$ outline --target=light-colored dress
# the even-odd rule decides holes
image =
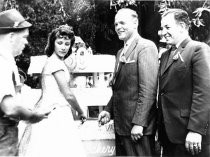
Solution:
[[[60,70],[64,70],[66,79],[70,81],[70,76],[66,66],[63,61],[58,58],[54,53],[52,56],[48,58],[42,73],[42,92],[43,92],[41,100],[35,108],[39,110],[44,110],[48,108],[55,108],[47,118],[38,123],[34,124],[28,124],[21,140],[19,148],[19,156],[25,156],[29,157],[33,156],[35,157],[58,156],[74,156],[81,157],[85,156],[84,149],[81,141],[77,133],[76,127],[70,107],[64,97],[60,91],[56,81],[52,73]]]

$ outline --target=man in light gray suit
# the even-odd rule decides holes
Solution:
[[[138,33],[138,16],[136,12],[127,8],[123,8],[118,11],[115,17],[115,30],[118,35],[119,39],[124,41],[124,47],[118,51],[117,56],[115,70],[112,83],[113,94],[109,102],[104,111],[99,114],[98,121],[102,125],[110,121],[110,118],[113,117],[115,129],[116,149],[116,156],[150,156],[154,155],[155,141],[155,132],[156,110],[156,98],[157,80],[159,63],[158,65],[158,52],[154,43],[141,37]]]

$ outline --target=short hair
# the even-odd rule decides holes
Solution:
[[[162,18],[169,14],[173,14],[174,15],[174,19],[175,19],[177,23],[180,22],[184,22],[186,25],[188,30],[191,24],[189,17],[187,12],[181,9],[173,8],[174,9],[169,9],[165,12],[163,13]]]
[[[55,40],[61,36],[67,36],[71,41],[71,45],[68,52],[64,57],[64,59],[68,57],[72,52],[72,46],[74,45],[75,41],[75,37],[74,33],[73,28],[74,27],[66,25],[62,25],[57,28],[53,30],[52,31],[49,35],[48,38],[47,44],[45,48],[45,54],[49,57],[53,54],[55,46]]]
[[[138,16],[137,12],[129,8],[123,8],[117,11],[119,12],[116,13],[122,12],[126,12],[132,16],[130,17],[134,17],[132,18],[137,19],[138,22]]]

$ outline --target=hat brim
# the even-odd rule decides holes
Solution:
[[[18,31],[28,28],[32,26],[32,24],[26,21],[25,21],[21,22],[21,24],[17,27],[0,27],[0,33],[3,34],[1,33],[6,33]]]

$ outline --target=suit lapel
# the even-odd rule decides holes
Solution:
[[[123,49],[120,49],[118,55],[116,59],[116,62],[114,72],[117,73],[115,72],[119,71],[119,69],[120,57]]]
[[[189,38],[186,39],[180,44],[179,49],[180,55],[184,50],[184,49],[186,46],[191,40],[190,36]]]
[[[161,76],[167,71],[170,66],[174,63],[175,59],[173,59],[169,60],[169,63],[166,62],[168,61],[169,57],[170,53],[168,53],[172,50],[170,49],[167,54],[166,56],[168,59],[164,58],[164,62],[165,60],[163,67],[162,65],[163,70],[162,71]],[[192,39],[188,38],[184,40],[177,49],[174,54],[174,56],[178,54],[177,53],[181,54],[184,50],[184,49],[189,41]],[[167,67],[166,65],[167,64]]]
[[[113,78],[113,82],[112,80],[113,84],[114,84],[118,75],[119,75],[119,73],[122,67],[122,63],[120,61],[120,57],[123,49],[122,48],[119,52],[119,53],[116,60],[115,70]],[[124,52],[126,60],[128,60],[129,57],[132,53],[137,44],[139,39],[140,39],[140,36],[137,36],[128,48],[126,52]]]
[[[165,71],[165,68],[170,54],[170,50],[168,50],[165,52],[164,53],[162,56],[161,63],[160,72],[160,76],[162,76]]]
[[[132,41],[131,45],[130,45],[125,53],[125,57],[127,61],[129,57],[132,53],[137,44],[139,39],[140,39],[140,36],[136,36],[138,37],[134,38],[134,41]]]
[[[123,49],[120,49],[117,56],[115,65],[114,74],[112,81],[112,84],[114,84],[116,79],[117,73],[118,73],[120,68],[121,68],[120,60],[120,56],[122,52]]]
[[[168,58],[165,66],[164,65],[164,69],[163,73],[171,66],[174,61],[174,59],[172,58],[170,58],[170,52],[172,51],[171,48],[168,52],[167,57]],[[174,57],[176,55],[178,51],[176,50],[174,53]]]

